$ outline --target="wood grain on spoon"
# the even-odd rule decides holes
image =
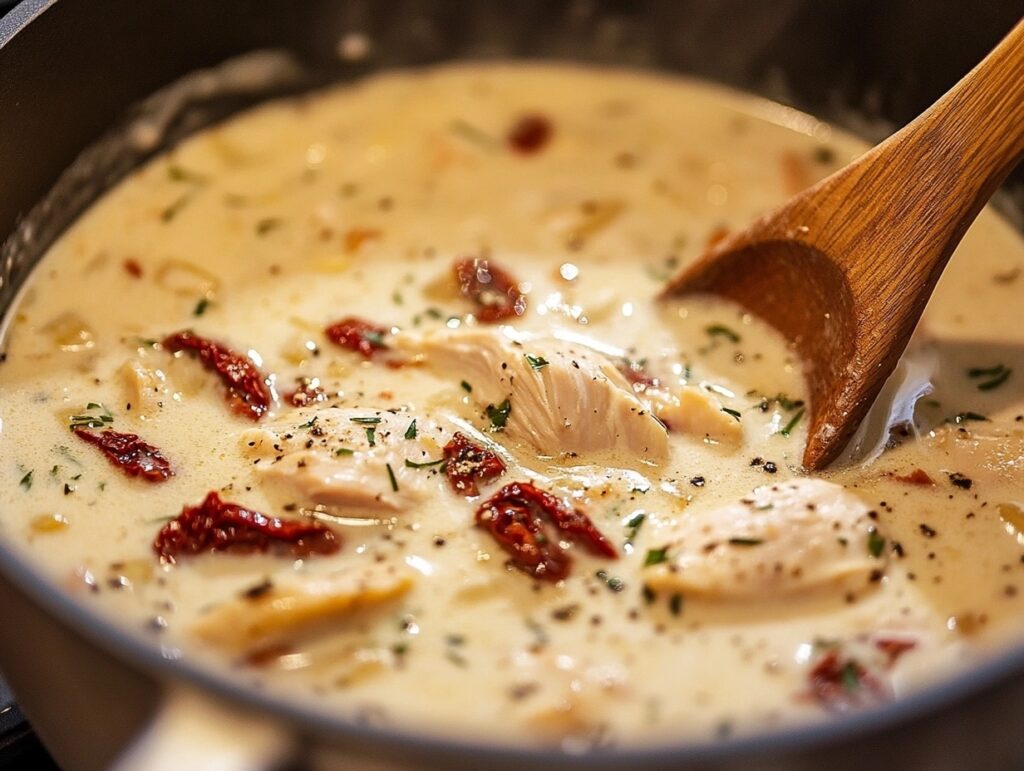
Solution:
[[[921,116],[872,150],[740,232],[723,239],[668,284],[662,296],[698,293],[714,294],[734,301],[770,323],[786,336],[803,359],[811,398],[811,418],[803,465],[818,470],[835,459],[862,420],[904,350],[927,301],[952,252],[984,204],[1024,154],[1024,20],[982,62]]]

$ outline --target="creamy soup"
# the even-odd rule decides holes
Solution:
[[[840,467],[815,476],[799,469],[808,411],[800,362],[773,331],[740,310],[711,300],[657,298],[664,281],[714,241],[854,158],[866,146],[801,113],[686,80],[565,66],[473,65],[380,76],[299,99],[269,104],[201,133],[141,169],[106,195],[52,247],[9,316],[0,381],[0,529],[58,584],[103,615],[180,655],[357,720],[501,742],[558,744],[568,748],[692,740],[760,731],[878,705],[973,664],[1019,638],[1024,608],[1024,333],[1018,319],[1024,244],[993,212],[983,212],[948,267],[910,349],[863,434]]]

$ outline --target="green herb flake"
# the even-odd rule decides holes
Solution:
[[[315,426],[318,416],[314,415],[310,420],[304,423],[297,426],[297,429],[309,429]]]
[[[637,512],[626,521],[627,534],[626,543],[631,544],[636,538],[640,530],[646,519],[646,513],[642,512]]]
[[[199,300],[195,306],[193,312],[193,316],[199,317],[205,314],[210,305],[210,300],[204,297]]]
[[[644,567],[647,567],[659,564],[666,561],[668,558],[668,547],[667,546],[656,549],[652,549],[647,551],[644,562]]]
[[[722,407],[721,411],[731,416],[738,421],[742,420],[741,419],[741,414],[739,411],[726,407]]]
[[[27,491],[31,489],[33,482],[34,469],[28,471],[24,474],[20,480],[19,485]]]
[[[370,447],[374,447],[376,445],[375,428],[371,427],[365,428],[367,440]]]
[[[882,554],[887,541],[878,531],[875,527],[871,527],[868,532],[867,545],[868,552],[872,557],[879,558]]]
[[[473,388],[471,384],[464,380],[462,380],[460,384],[461,388],[468,393],[472,393]]]
[[[462,119],[454,119],[449,124],[449,130],[464,140],[473,144],[484,150],[493,151],[497,148],[499,144],[497,140],[475,126]]]
[[[390,463],[386,463],[386,468],[389,479],[393,492],[399,492],[399,486],[393,469]]]
[[[855,691],[859,689],[861,684],[860,668],[856,662],[851,660],[844,665],[840,673],[840,679],[843,686],[847,691]]]
[[[953,423],[958,424],[971,421],[980,422],[986,422],[990,420],[984,415],[974,412],[968,411],[966,412],[958,413],[952,420]]]
[[[741,339],[740,335],[730,328],[720,324],[717,324],[706,327],[705,331],[707,335],[713,339],[721,337],[732,343],[739,343]]]
[[[348,448],[340,447],[333,452],[336,457],[349,456],[354,455],[354,450]]]
[[[404,463],[406,467],[416,469],[432,467],[444,463],[444,457],[439,459],[420,463],[405,459]]]
[[[548,366],[549,362],[541,356],[536,356],[529,354],[525,354],[524,356],[532,369],[536,371]]]
[[[805,414],[805,409],[800,409],[780,431],[783,436],[788,437],[795,428]]]
[[[417,438],[417,424],[416,419],[413,419],[404,434],[405,439],[412,440]]]
[[[256,224],[255,231],[258,236],[263,236],[278,228],[283,224],[281,219],[273,217],[267,217],[259,220]]]
[[[741,537],[732,537],[728,539],[728,544],[735,546],[749,547],[756,546],[763,544],[764,540],[759,538]]]
[[[615,593],[619,593],[625,589],[625,582],[619,577],[610,575],[604,570],[603,569],[596,571],[595,576],[606,584],[609,589]]]
[[[160,212],[160,220],[165,223],[169,223],[174,220],[181,211],[186,207],[193,197],[193,192],[191,191],[179,197]]]
[[[978,390],[985,391],[994,390],[1006,382],[1014,371],[1001,363],[991,367],[979,367],[971,368],[967,370],[968,377],[974,380],[982,380],[976,384]]]
[[[382,422],[380,417],[351,417],[350,422],[362,425],[376,425]]]
[[[89,402],[86,406],[85,411],[81,414],[72,415],[69,419],[69,428],[73,430],[80,428],[86,428],[95,429],[108,427],[114,420],[113,416],[101,403]]]
[[[503,402],[496,406],[492,404],[486,407],[485,413],[491,424],[493,430],[497,431],[505,428],[511,412],[511,406],[510,399],[506,398]]]

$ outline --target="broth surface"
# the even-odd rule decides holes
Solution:
[[[243,678],[363,720],[510,743],[560,743],[567,748],[720,737],[813,720],[897,698],[1020,641],[1024,566],[1024,331],[1019,322],[1024,243],[993,211],[983,211],[948,266],[900,369],[875,411],[857,457],[811,481],[798,468],[805,437],[805,391],[799,363],[780,338],[754,318],[712,300],[657,300],[665,280],[726,230],[737,228],[864,152],[864,144],[786,108],[691,81],[616,70],[497,63],[385,74],[303,98],[268,104],[204,132],[146,166],[106,195],[50,249],[9,317],[0,376],[0,530],[56,582],[117,623]],[[160,559],[152,546],[161,529],[212,491],[250,510],[331,529],[342,545],[332,554],[214,552]],[[475,513],[512,482],[528,482],[581,510],[616,552],[613,559],[531,513],[569,573],[562,581],[522,567]],[[226,345],[256,366],[274,389],[271,410],[256,421],[231,409],[219,377],[187,352],[172,353],[166,338],[182,329]],[[525,311],[494,325],[460,290],[451,265],[467,258],[508,272],[524,295]],[[158,485],[125,474],[68,427],[136,434],[169,459],[175,475]],[[442,453],[457,431],[496,453],[507,468],[471,497],[452,489]],[[368,358],[331,341],[326,329],[347,316],[371,321]],[[323,398],[293,407],[286,396],[313,378]]]

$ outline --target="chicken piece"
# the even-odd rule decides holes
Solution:
[[[927,471],[938,480],[955,473],[980,486],[996,486],[1005,485],[1007,480],[1020,479],[1024,476],[1024,427],[1001,428],[995,423],[970,422],[961,426],[947,425],[932,431],[924,440],[932,452],[938,451],[944,459],[936,464],[933,459]],[[958,485],[965,486],[965,482],[961,480]]]
[[[579,657],[547,652],[514,651],[507,665],[503,662],[501,669],[509,668],[512,679],[507,691],[514,695],[509,711],[514,720],[527,728],[544,743],[559,744],[567,741],[582,747],[589,746],[600,737],[601,726],[605,724],[609,715],[632,690],[628,670],[615,660],[595,663]]]
[[[125,362],[119,370],[119,374],[125,387],[126,393],[125,401],[140,415],[147,417],[153,415],[160,409],[161,403],[168,398],[168,390],[166,376],[162,370],[145,366],[142,362],[136,359],[132,359]]]
[[[764,600],[826,588],[858,588],[878,580],[886,564],[886,542],[864,504],[840,485],[817,479],[796,479],[755,489],[748,498],[703,512],[695,512],[680,519],[665,547],[666,560],[646,570],[645,584],[655,591],[665,591],[716,600]]]
[[[308,631],[316,626],[339,622],[362,610],[381,605],[404,595],[413,585],[412,573],[404,569],[400,571],[375,565],[369,568],[353,569],[297,584],[272,584],[262,585],[216,607],[206,614],[193,626],[192,631],[203,640],[219,647],[240,650]]]
[[[654,414],[674,432],[691,436],[698,439],[737,447],[742,441],[743,431],[740,421],[732,415],[724,411],[722,404],[716,397],[700,388],[692,386],[686,386],[673,392],[657,388],[645,390],[641,398],[648,402]]]
[[[275,485],[304,504],[338,509],[347,514],[389,514],[408,509],[437,488],[443,447],[450,437],[450,431],[433,421],[414,417],[406,413],[375,409],[325,407],[320,409],[301,409],[284,414],[277,423],[244,432],[241,437],[242,448],[266,483]],[[407,460],[415,464],[438,464],[412,467],[406,465]]]
[[[544,455],[582,454],[613,450],[624,451],[649,461],[661,461],[668,454],[668,431],[634,393],[628,381],[606,357],[588,346],[547,337],[520,337],[507,327],[496,329],[470,329],[448,330],[426,335],[396,335],[396,344],[407,353],[424,356],[427,362],[442,373],[465,380],[472,385],[472,397],[484,405],[500,406],[507,398],[510,409],[503,429],[512,439],[526,443]]]

